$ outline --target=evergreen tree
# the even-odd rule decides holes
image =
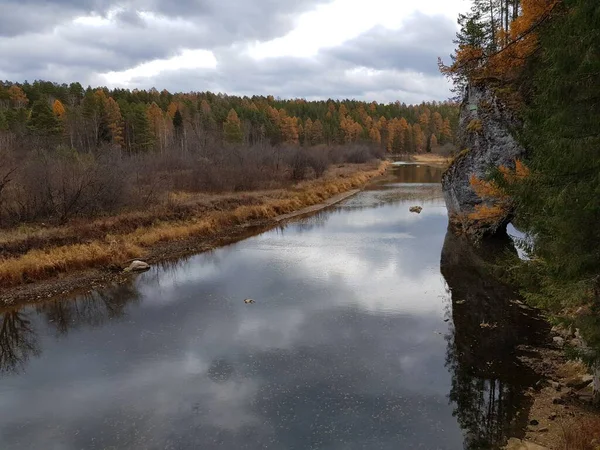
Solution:
[[[33,133],[41,135],[54,135],[60,133],[61,127],[60,121],[54,114],[51,107],[49,105],[47,99],[36,100],[33,104],[28,126]]]
[[[173,125],[176,131],[177,130],[181,130],[183,126],[183,118],[179,109],[179,107],[175,112],[173,119]]]
[[[600,5],[596,0],[564,0],[564,13],[544,29],[540,37],[542,52],[531,65],[533,69],[533,101],[526,114],[524,142],[530,153],[528,163],[531,173],[517,189],[519,224],[524,227],[535,237],[533,251],[539,264],[528,264],[529,268],[535,268],[537,284],[530,291],[536,299],[546,305],[563,306],[570,301],[578,301],[591,295],[600,309],[600,195],[600,159],[598,153],[600,146],[598,127],[600,120]]]

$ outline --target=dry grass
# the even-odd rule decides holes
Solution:
[[[415,162],[442,167],[448,167],[452,161],[452,157],[431,153],[424,154],[415,154],[411,155],[410,159]]]
[[[114,263],[143,255],[143,250],[129,242],[112,240],[87,244],[77,244],[53,248],[46,250],[35,249],[20,257],[0,261],[0,279],[5,287],[29,281],[48,278],[61,273],[99,265],[109,265]]]
[[[152,246],[164,242],[212,236],[242,224],[273,219],[280,215],[318,204],[337,194],[362,186],[375,176],[383,174],[389,164],[385,161],[377,167],[373,166],[367,171],[356,168],[340,167],[333,169],[322,179],[300,183],[292,189],[230,195],[227,201],[208,202],[206,196],[176,193],[170,196],[168,209],[133,212],[89,222],[48,229],[11,230],[0,235],[0,244],[5,248],[12,248],[18,256],[10,256],[0,259],[0,286],[8,287],[31,281],[45,279],[67,272],[94,267],[119,266],[131,258],[140,258],[151,253]],[[19,248],[25,247],[27,251],[19,255]]]
[[[576,420],[563,424],[562,429],[561,437],[558,448],[561,450],[596,450],[600,449],[600,416],[593,418],[587,418]]]

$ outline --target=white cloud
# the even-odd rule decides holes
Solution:
[[[367,3],[362,0],[335,0],[331,3],[326,5],[319,5],[315,10],[305,13],[299,17],[295,28],[286,35],[266,42],[257,43],[249,47],[248,52],[251,56],[257,59],[286,56],[305,57],[315,56],[320,49],[335,47],[366,32],[374,27],[379,26],[395,30],[401,28],[406,19],[416,12],[431,15],[443,15],[454,19],[458,13],[463,9],[465,4],[464,0],[422,0],[418,3],[412,2],[401,2],[397,0],[372,0]]]
[[[178,55],[171,58],[154,60],[123,71],[112,71],[101,75],[111,87],[124,86],[129,87],[134,78],[138,83],[142,78],[151,78],[157,75],[184,69],[215,69],[217,66],[217,60],[212,51],[199,49],[201,50],[184,50]]]

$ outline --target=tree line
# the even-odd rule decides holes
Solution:
[[[37,143],[51,146],[63,144],[81,151],[91,151],[103,145],[110,145],[131,153],[136,152],[196,151],[212,144],[277,145],[283,144],[309,146],[366,143],[378,146],[389,152],[408,153],[431,151],[452,142],[457,121],[457,106],[449,102],[437,102],[408,105],[399,102],[388,104],[370,103],[353,100],[335,101],[280,100],[269,96],[238,97],[208,92],[172,93],[165,90],[135,90],[82,87],[80,83],[60,84],[44,81],[29,83],[0,82],[0,133],[10,134],[12,139],[35,138]]]

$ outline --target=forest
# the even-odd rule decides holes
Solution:
[[[361,163],[388,153],[451,152],[458,107],[452,102],[436,102],[417,105],[368,103],[354,100],[334,101],[281,100],[271,97],[239,97],[207,92],[175,93],[153,89],[147,91],[83,87],[79,83],[61,84],[45,81],[29,83],[0,82],[0,227],[41,220],[63,223],[73,217],[88,217],[114,213],[124,208],[142,207],[158,201],[162,194],[173,191],[202,192],[242,191],[281,186],[286,182],[321,176],[331,163]]]
[[[454,81],[456,94],[462,97],[468,84],[490,88],[521,124],[512,131],[526,151],[526,156],[511,169],[490,170],[488,180],[472,180],[481,198],[494,198],[496,203],[476,211],[477,219],[494,218],[496,213],[511,211],[513,223],[528,235],[519,244],[529,257],[524,262],[512,257],[505,266],[509,275],[532,304],[545,308],[553,314],[554,320],[566,326],[580,329],[588,346],[586,351],[577,353],[598,371],[600,358],[600,217],[600,134],[597,127],[600,122],[600,3],[596,0],[475,0],[469,13],[459,17],[460,30],[455,41],[457,47],[449,64],[439,61],[440,70]],[[480,133],[482,128],[473,123],[466,132]]]

